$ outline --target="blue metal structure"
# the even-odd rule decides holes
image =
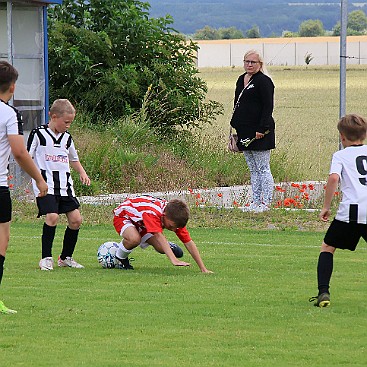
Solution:
[[[48,5],[53,4],[61,4],[63,0],[0,0],[0,59],[6,59],[17,68],[19,75],[16,91],[12,102],[23,114],[25,123],[24,130],[29,131],[35,127],[45,123],[48,119],[49,99],[48,66],[47,9]]]
[[[47,22],[47,7],[52,4],[61,4],[62,0],[45,1],[39,0],[0,0],[0,59],[6,60],[15,66],[19,73],[16,89],[11,103],[22,112],[24,123],[24,134],[26,140],[30,130],[47,122],[49,106],[48,61]],[[9,167],[9,171],[13,187],[19,189],[29,184],[29,179],[11,157]]]

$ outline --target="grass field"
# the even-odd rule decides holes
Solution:
[[[51,272],[42,272],[37,268],[39,259],[41,222],[34,224],[17,222],[12,225],[12,236],[7,258],[2,288],[2,298],[8,306],[19,310],[17,315],[1,316],[0,351],[0,363],[1,367],[98,366],[214,366],[366,366],[366,308],[367,276],[365,270],[366,243],[361,244],[356,253],[336,252],[332,285],[332,306],[326,310],[313,307],[307,299],[316,294],[316,265],[322,233],[292,230],[279,231],[234,229],[194,228],[191,232],[200,249],[207,267],[216,273],[209,275],[200,274],[195,264],[188,268],[173,268],[164,255],[157,254],[151,249],[135,251],[135,271],[106,270],[99,267],[96,256],[98,245],[108,240],[118,240],[111,225],[83,226],[74,257],[86,266],[84,270],[57,268]],[[61,225],[57,232],[54,248],[54,258],[59,252],[63,229]],[[190,261],[186,251],[184,260]]]
[[[274,117],[276,121],[276,132],[277,148],[273,154],[279,157],[278,161],[291,165],[296,170],[300,180],[324,180],[328,173],[331,156],[338,148],[338,133],[336,129],[336,124],[339,118],[340,102],[339,94],[340,84],[340,73],[337,67],[310,67],[270,67],[269,71],[275,85],[275,98]],[[225,142],[228,135],[231,112],[233,107],[234,89],[237,78],[244,72],[241,68],[200,69],[200,75],[208,84],[208,98],[216,100],[224,104],[225,111],[224,115],[219,117],[215,127],[207,128],[202,132],[206,135],[212,135],[220,141]],[[367,116],[367,105],[365,101],[365,90],[367,89],[366,66],[355,66],[347,68],[346,79],[346,113],[357,113]]]
[[[365,271],[366,243],[361,243],[356,252],[336,251],[331,285],[332,305],[326,309],[314,308],[307,298],[317,295],[316,268],[319,249],[327,225],[318,221],[316,212],[277,210],[256,214],[210,208],[192,208],[189,227],[207,266],[214,274],[202,275],[195,264],[188,268],[173,268],[164,255],[156,254],[152,249],[134,251],[135,271],[105,270],[97,264],[96,251],[101,242],[119,239],[111,224],[111,207],[81,205],[84,220],[75,254],[76,259],[85,265],[85,269],[56,268],[53,272],[41,272],[38,268],[42,219],[35,220],[35,204],[14,200],[12,232],[5,268],[0,297],[8,307],[18,310],[17,315],[1,315],[0,350],[0,367],[98,366],[183,366],[274,367],[293,366],[366,366],[366,310],[367,276]],[[273,154],[279,164],[290,165],[300,180],[325,180],[332,153],[337,149],[338,137],[335,128],[339,112],[339,71],[335,68],[313,69],[307,68],[270,68],[276,86],[275,113],[277,128],[277,148]],[[234,69],[200,70],[209,87],[209,98],[221,101],[225,107],[225,115],[217,120],[217,126],[202,131],[225,146],[235,81],[242,70]],[[354,68],[347,71],[347,112],[358,112],[367,116],[365,68]],[[54,246],[54,260],[59,254],[65,222],[63,218],[58,228]],[[186,251],[183,260],[192,262]],[[176,241],[169,231],[168,239]]]

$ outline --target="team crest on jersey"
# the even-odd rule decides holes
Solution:
[[[49,162],[51,161],[51,162],[68,163],[68,157],[63,155],[55,155],[45,154],[45,160]]]

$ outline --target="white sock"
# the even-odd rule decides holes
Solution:
[[[123,259],[126,259],[128,256],[132,251],[125,248],[122,241],[118,244],[119,247],[116,252],[116,257]]]

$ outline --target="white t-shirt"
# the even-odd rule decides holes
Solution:
[[[333,154],[330,171],[330,174],[337,173],[340,178],[340,189],[342,193],[342,199],[335,218],[340,221],[367,224],[367,145],[361,145],[359,146],[350,146]]]
[[[75,197],[72,178],[71,178],[69,161],[80,161],[71,136],[69,132],[62,133],[56,135],[51,129],[46,126],[42,126],[33,130],[29,136],[27,146],[29,152],[40,171],[48,186],[48,194],[64,196],[70,196]],[[32,179],[35,196],[38,196],[39,192],[34,180]]]
[[[9,159],[11,151],[10,145],[8,139],[8,135],[23,135],[22,121],[19,112],[15,108],[0,100],[0,186],[8,186],[8,173]]]

